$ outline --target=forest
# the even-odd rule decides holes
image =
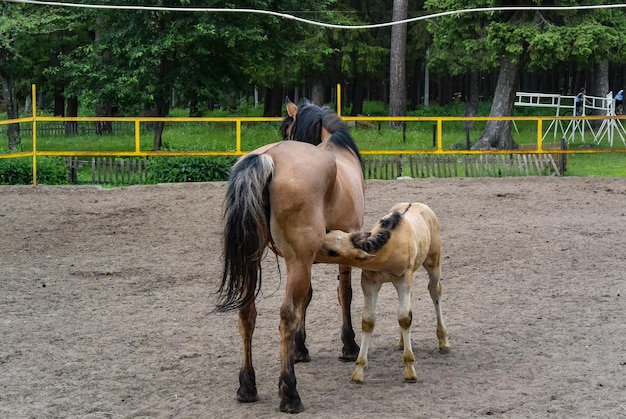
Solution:
[[[491,102],[491,116],[511,116],[516,91],[575,95],[583,85],[591,95],[602,95],[622,89],[625,83],[626,45],[626,7],[599,0],[418,0],[255,0],[228,2],[213,0],[129,0],[117,3],[118,7],[86,7],[90,4],[110,6],[110,2],[76,0],[63,5],[35,1],[11,0],[0,4],[0,79],[2,83],[3,111],[10,120],[28,112],[32,83],[39,87],[38,105],[55,116],[77,116],[79,109],[90,109],[94,116],[167,116],[172,107],[189,108],[189,116],[205,115],[217,106],[235,110],[242,102],[253,101],[263,107],[264,116],[281,116],[286,95],[296,101],[306,98],[320,104],[332,102],[336,84],[342,84],[342,101],[352,115],[362,114],[364,101],[382,101],[391,116],[401,116],[421,106],[464,101],[466,117],[475,115],[480,101]],[[477,144],[481,148],[505,148],[510,141],[510,121],[489,121]],[[373,25],[364,29],[332,28],[254,11],[273,11],[311,21],[346,26]],[[19,124],[8,124],[7,133],[10,151],[19,148]],[[229,11],[197,11],[198,8],[233,9]],[[99,124],[101,134],[107,134],[108,123]],[[445,13],[473,8],[486,9],[481,11]],[[407,20],[404,24],[377,25]],[[252,9],[244,13],[235,9]]]

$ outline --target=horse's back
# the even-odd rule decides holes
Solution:
[[[275,170],[269,187],[276,197],[284,196],[286,205],[300,205],[296,198],[312,198],[305,201],[315,200],[322,202],[328,190],[332,185],[336,176],[337,168],[335,157],[330,153],[308,143],[292,141],[283,141],[268,149],[266,153],[273,158]]]
[[[436,215],[432,209],[426,204],[416,202],[411,204],[406,216],[411,222],[414,232],[420,243],[420,248],[416,256],[414,271],[425,262],[431,265],[437,265],[440,263],[441,249],[440,224]],[[418,239],[422,236],[423,240]],[[428,240],[424,240],[427,236]]]
[[[322,211],[325,222],[325,229],[341,229],[345,231],[355,231],[362,228],[364,213],[364,184],[363,175],[357,158],[351,156],[348,150],[331,150],[305,143],[294,141],[285,141],[259,149],[273,157],[275,168],[270,187],[270,196],[274,210],[285,206],[291,209],[295,206],[304,207],[310,206]]]
[[[274,172],[268,188],[270,205],[270,226],[273,240],[286,258],[292,251],[300,254],[308,249],[315,253],[321,246],[326,229],[326,201],[335,181],[337,168],[333,154],[307,143],[292,141],[285,141],[263,150],[274,160]]]

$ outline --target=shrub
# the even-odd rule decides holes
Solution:
[[[28,157],[23,158],[7,159],[0,159],[0,185],[29,185],[33,184],[33,171],[32,158]],[[37,160],[37,184],[61,185],[70,183],[70,178],[68,166],[64,163],[62,158],[56,157],[39,157]]]
[[[148,182],[153,183],[194,182],[223,181],[228,179],[230,170],[236,159],[235,157],[211,156],[206,157],[198,156],[179,156],[175,157],[154,157],[148,160]]]

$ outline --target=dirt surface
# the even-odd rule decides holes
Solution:
[[[453,350],[447,355],[438,354],[434,312],[426,287],[426,271],[419,270],[414,291],[413,343],[419,382],[403,383],[401,353],[395,350],[398,333],[395,290],[388,284],[383,286],[364,385],[349,383],[353,364],[339,362],[341,314],[336,295],[336,266],[314,266],[314,295],[307,317],[307,339],[313,362],[296,365],[298,388],[306,409],[299,417],[349,418],[522,417],[626,417],[626,179],[594,178],[430,179],[367,182],[366,228],[372,226],[395,202],[416,201],[428,203],[440,217],[443,241],[444,314]],[[242,405],[235,400],[241,356],[236,313],[213,313],[221,270],[221,206],[225,183],[143,186],[106,190],[90,187],[0,187],[0,418],[112,417],[251,418],[285,417],[278,410],[278,311],[282,300],[285,269],[268,256],[253,347],[260,401]],[[356,272],[353,318],[358,330],[363,300]]]

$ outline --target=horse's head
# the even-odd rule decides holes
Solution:
[[[305,104],[299,107],[286,97],[286,106],[287,115],[284,119],[281,125],[280,130],[283,140],[289,140],[305,142],[315,145],[319,145],[322,141],[323,134],[322,127],[322,122],[326,109],[318,106],[305,99]]]

